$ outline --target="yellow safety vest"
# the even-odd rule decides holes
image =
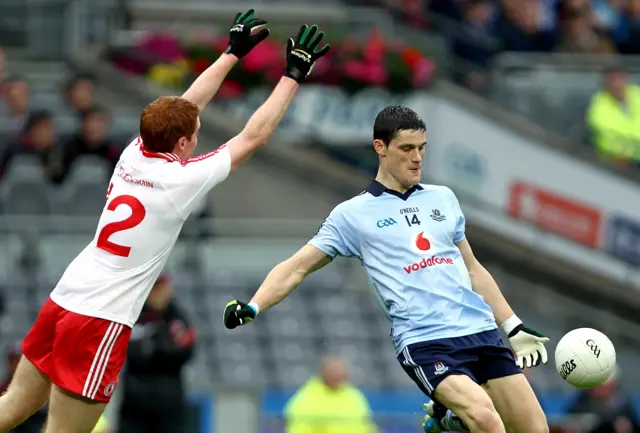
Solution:
[[[356,388],[350,385],[345,385],[338,389],[329,389],[320,378],[312,378],[288,401],[284,412],[286,423],[286,433],[376,433],[377,427],[372,423],[370,407],[364,395]]]
[[[618,159],[640,161],[640,88],[630,84],[625,90],[625,104],[621,103],[608,92],[603,90],[596,93],[592,98],[587,114],[587,121],[594,134],[594,142],[599,152],[606,156]]]

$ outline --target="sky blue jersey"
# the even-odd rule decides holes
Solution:
[[[330,256],[358,257],[365,268],[371,289],[391,321],[393,342],[397,353],[409,344],[443,338],[459,337],[497,328],[493,313],[483,297],[473,291],[469,275],[461,254],[456,244],[465,238],[465,219],[455,195],[449,188],[442,186],[417,184],[405,193],[389,190],[377,181],[372,181],[361,194],[338,205],[324,221],[315,237],[308,242]]]

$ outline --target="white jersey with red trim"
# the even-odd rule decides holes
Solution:
[[[212,152],[184,160],[172,153],[157,153],[146,150],[139,137],[124,150],[112,176],[105,205],[93,240],[71,263],[51,294],[52,300],[62,307],[75,313],[104,319],[130,326],[135,324],[152,286],[162,270],[177,239],[185,220],[209,190],[226,179],[230,172],[231,160],[228,148],[224,145]]]

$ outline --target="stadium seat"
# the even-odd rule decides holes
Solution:
[[[0,282],[8,282],[10,277],[18,263],[22,252],[22,243],[20,238],[15,235],[0,235],[0,250],[3,254],[0,254]]]
[[[69,115],[63,116],[57,116],[54,120],[57,133],[62,136],[69,136],[75,133],[80,125],[80,121],[77,117]]]
[[[281,362],[274,365],[273,375],[269,377],[271,384],[286,389],[295,389],[299,387],[311,378],[317,374],[317,362],[311,364],[291,363],[285,363]]]
[[[314,364],[317,357],[317,351],[313,341],[306,339],[285,338],[278,336],[274,336],[269,347],[269,354],[274,360],[274,362],[302,363],[305,364]]]
[[[2,202],[2,209],[6,214],[15,215],[35,215],[48,214],[51,208],[50,199],[50,190],[40,161],[37,157],[30,155],[16,155],[10,162],[0,186],[0,195]]]
[[[91,156],[84,156],[75,161],[67,178],[57,196],[57,201],[54,207],[54,213],[64,215],[92,216],[97,218],[100,214],[105,204],[107,189],[111,171],[107,162],[102,159]]]
[[[356,316],[347,314],[343,315],[328,314],[320,315],[320,322],[319,324],[324,334],[329,338],[345,338],[358,339],[367,338],[368,334],[366,331],[366,323]]]
[[[310,323],[307,318],[301,315],[297,317],[293,317],[289,315],[277,315],[274,310],[266,323],[267,327],[271,333],[291,338],[297,337],[304,338],[310,338],[321,334],[321,331]]]
[[[61,277],[69,263],[84,249],[91,240],[92,236],[88,235],[46,235],[41,238],[40,243],[40,261],[44,275],[49,277],[51,281],[55,281],[57,278]],[[54,288],[50,286],[49,290]]]

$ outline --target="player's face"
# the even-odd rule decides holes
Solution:
[[[385,166],[389,172],[404,188],[408,188],[420,182],[421,178],[422,165],[426,143],[426,131],[401,130],[397,135],[386,147],[383,157]]]

